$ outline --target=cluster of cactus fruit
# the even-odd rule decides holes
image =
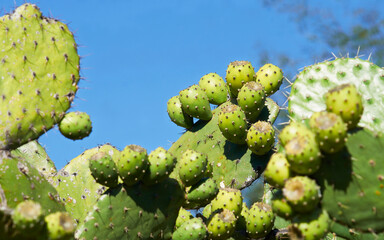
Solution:
[[[168,101],[167,108],[170,120],[187,130],[168,150],[159,147],[148,154],[146,149],[136,145],[128,145],[121,151],[108,144],[87,150],[59,171],[37,140],[40,135],[57,125],[62,134],[72,140],[84,139],[92,132],[90,116],[82,112],[67,112],[78,88],[80,64],[75,41],[66,25],[54,19],[44,17],[34,4],[24,4],[11,13],[0,18],[1,28],[0,77],[0,126],[3,131],[0,136],[0,239],[82,239],[172,239],[176,240],[197,239],[336,239],[384,239],[384,160],[381,153],[384,143],[384,111],[381,94],[384,90],[384,70],[370,62],[355,58],[343,58],[316,64],[305,68],[297,77],[291,88],[288,109],[291,120],[281,131],[276,142],[274,123],[281,108],[269,97],[278,91],[284,78],[281,69],[271,64],[264,65],[256,72],[249,61],[235,61],[229,64],[224,81],[217,73],[209,73],[203,76],[198,83],[182,91]],[[247,202],[241,190],[247,189],[257,178],[265,185],[258,202]]]

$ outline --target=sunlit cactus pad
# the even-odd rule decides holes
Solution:
[[[79,78],[79,58],[74,37],[66,25],[54,19],[43,17],[39,9],[34,4],[24,4],[16,9],[14,13],[0,17],[0,67],[0,149],[13,149],[31,140],[35,139],[58,123],[68,109],[75,95]]]
[[[289,114],[295,120],[300,120],[304,118],[309,118],[314,112],[318,112],[326,109],[324,94],[332,88],[342,84],[349,83],[354,84],[363,98],[364,113],[358,125],[376,131],[384,132],[384,109],[383,105],[384,101],[384,69],[368,61],[362,60],[358,58],[340,58],[332,61],[327,61],[306,67],[297,77],[292,87],[289,99]]]

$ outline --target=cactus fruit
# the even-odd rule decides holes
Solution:
[[[281,145],[284,146],[292,139],[301,135],[306,135],[310,137],[315,138],[315,134],[308,128],[307,129],[306,125],[300,122],[296,122],[292,121],[286,126],[285,126],[279,135],[279,140]]]
[[[69,214],[65,212],[55,212],[57,213],[52,213],[46,216],[45,219],[46,224],[48,232],[49,239],[52,240],[68,240],[72,238],[75,230],[75,223]]]
[[[188,192],[186,196],[187,205],[188,205],[190,209],[195,208],[200,208],[206,206],[217,194],[219,190],[215,180],[211,178],[203,178],[197,183],[192,186]]]
[[[320,187],[316,184],[315,180],[312,179],[306,176],[297,176],[292,178],[291,178],[286,181],[283,190],[283,194],[287,201],[292,207],[295,212],[303,213],[307,213],[315,209],[320,201],[321,195],[320,191]]]
[[[245,141],[247,133],[247,122],[245,114],[241,109],[241,108],[236,105],[232,104],[228,104],[221,109],[218,120],[218,125],[220,130],[226,139],[231,142],[238,144],[245,144]]]
[[[238,94],[237,101],[238,104],[244,112],[248,121],[250,122],[254,122],[260,114],[265,104],[266,97],[265,94],[264,88],[259,84],[254,81],[250,81],[250,82],[245,83],[240,90]]]
[[[290,165],[284,154],[280,153],[274,153],[271,157],[268,163],[264,172],[264,177],[267,182],[271,185],[275,187],[282,188],[284,185],[286,180],[290,178],[292,174],[290,169]]]
[[[224,240],[228,238],[232,235],[235,230],[236,224],[236,218],[235,214],[231,211],[227,209],[222,209],[212,213],[211,217],[208,219],[207,228],[209,235],[208,234],[208,239],[213,240]]]
[[[291,206],[284,197],[283,192],[281,189],[278,189],[278,190],[274,192],[271,201],[271,206],[274,213],[275,214],[280,217],[285,219],[289,219],[293,216],[294,212]]]
[[[103,152],[99,152],[92,155],[92,156],[89,160],[89,167],[92,175],[96,181],[98,183],[108,187],[116,187],[118,184],[118,174],[116,165],[113,159],[108,153]]]
[[[185,222],[173,233],[172,238],[174,240],[204,240],[207,234],[207,229],[202,219],[200,218],[195,218],[188,220]]]
[[[188,211],[182,207],[180,207],[179,213],[177,218],[176,221],[175,225],[175,229],[179,228],[183,223],[193,218],[193,215]]]
[[[339,151],[343,148],[345,144],[345,140],[347,136],[347,125],[345,124],[340,116],[334,113],[326,112],[315,112],[311,117],[309,121],[310,126],[312,131],[315,133],[317,142],[318,142],[320,150],[321,150],[327,153],[334,153]]]
[[[167,178],[172,171],[175,165],[176,161],[175,157],[172,154],[161,147],[158,147],[158,148],[154,150],[150,153],[148,157],[149,165],[144,176],[143,177],[142,181],[146,184],[148,185],[155,184]]]
[[[302,174],[309,175],[314,173],[320,168],[321,162],[321,155],[320,150],[316,141],[314,137],[307,135],[300,135],[302,136],[295,137],[288,142],[285,146],[286,156],[290,164],[291,170],[297,173]]]
[[[253,238],[261,238],[266,236],[272,229],[274,225],[274,222],[275,218],[270,205],[263,203],[259,202],[255,202],[249,210],[249,213],[247,218],[246,219],[246,233]]]
[[[89,136],[92,130],[92,124],[90,118],[88,114],[84,112],[70,112],[64,115],[64,117],[59,124],[59,129],[62,134],[66,137],[73,140],[79,140]]]
[[[212,204],[210,203],[206,205],[203,209],[202,214],[205,219],[208,219],[212,213]]]
[[[313,240],[318,240],[323,239],[328,232],[330,223],[330,219],[328,213],[324,210],[317,208],[312,212],[307,214],[299,215],[295,216],[292,220],[292,224],[288,227],[290,239],[294,239]]]
[[[265,65],[261,67],[255,75],[256,81],[264,87],[266,96],[270,96],[278,90],[282,83],[283,78],[283,74],[282,70],[278,67],[272,64],[265,64]]]
[[[219,189],[219,191],[216,197],[212,200],[211,205],[211,211],[213,212],[220,209],[227,209],[233,212],[237,218],[240,215],[243,203],[243,198],[240,190],[229,188],[221,188],[223,189]]]
[[[243,202],[242,207],[242,209],[240,215],[237,220],[236,225],[236,230],[241,230],[239,231],[246,230],[246,224],[248,217],[249,213],[249,209],[246,204],[247,203]]]
[[[31,200],[27,200],[18,204],[13,212],[12,217],[13,222],[14,226],[22,235],[27,236],[35,236],[39,235],[39,231],[43,228],[44,222],[43,211],[40,204]]]
[[[272,126],[269,122],[263,121],[259,121],[253,124],[252,124],[247,133],[246,141],[249,149],[255,154],[258,155],[263,155],[270,151],[273,147],[275,142],[274,134],[275,134],[274,130]]]
[[[210,73],[205,75],[200,79],[199,84],[199,85],[204,91],[207,94],[209,102],[212,104],[219,105],[227,101],[228,97],[228,92],[226,83],[224,81],[218,74],[214,73]]]
[[[362,101],[362,97],[356,89],[355,85],[351,84],[343,84],[329,90],[325,95],[325,100],[327,111],[332,112],[339,115],[347,125],[348,129],[352,129],[356,127],[360,120],[364,109]]]
[[[203,120],[208,121],[212,118],[212,114],[207,94],[200,88],[200,86],[195,84],[186,89],[180,91],[179,96],[182,108],[186,113],[193,117]]]
[[[36,5],[27,3],[15,9],[14,13],[0,17],[2,33],[0,37],[0,49],[5,50],[0,52],[1,65],[0,110],[1,114],[0,121],[0,149],[14,149],[27,142],[35,139],[50,129],[63,118],[64,114],[68,110],[78,88],[77,84],[79,80],[79,58],[74,37],[66,25],[54,19],[44,17]]]
[[[246,82],[253,81],[255,72],[250,62],[246,61],[234,61],[229,64],[227,69],[226,76],[226,80],[229,88],[231,92],[235,97],[238,96],[238,93],[241,88]]]
[[[179,160],[178,166],[179,168],[179,176],[181,180],[185,186],[191,186],[197,183],[203,176],[205,172],[208,161],[207,156],[204,154],[188,149],[190,150],[185,151]]]
[[[186,114],[182,107],[182,105],[180,101],[179,96],[175,96],[168,100],[167,105],[167,111],[170,118],[172,122],[173,122],[177,125],[183,127],[187,129],[191,128],[193,125],[193,119],[190,115]]]

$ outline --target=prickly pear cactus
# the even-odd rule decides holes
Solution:
[[[44,17],[36,5],[27,3],[17,8],[13,13],[0,18],[1,27],[0,42],[0,66],[0,127],[1,131],[0,138],[0,149],[14,149],[29,141],[37,138],[60,121],[70,106],[76,92],[79,78],[79,58],[74,37],[66,25],[54,19]]]

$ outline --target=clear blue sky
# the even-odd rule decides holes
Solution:
[[[257,0],[199,0],[191,1],[169,0],[137,1],[125,0],[69,0],[63,1],[41,0],[31,0],[39,6],[44,15],[57,18],[68,24],[70,29],[74,32],[79,46],[79,54],[83,57],[81,61],[81,74],[85,79],[80,81],[80,88],[70,111],[85,111],[90,115],[93,122],[93,133],[82,141],[72,141],[62,136],[56,127],[40,138],[58,169],[87,149],[106,143],[110,143],[120,149],[130,144],[136,144],[145,147],[149,152],[160,146],[168,149],[181,134],[183,129],[175,125],[169,120],[166,110],[166,104],[169,98],[191,85],[197,83],[202,76],[210,72],[216,72],[223,77],[228,64],[235,60],[249,60],[258,70],[260,53],[264,50],[275,52],[283,52],[302,61],[302,46],[309,44],[307,39],[288,15],[273,8],[266,8]],[[25,1],[1,0],[0,9],[2,14],[12,11],[15,6],[21,5]],[[310,51],[327,50],[323,44]],[[343,7],[338,0],[329,7]],[[304,59],[298,66],[310,64],[309,59]],[[340,14],[351,9],[340,8]],[[358,1],[350,1],[350,4],[358,4]],[[347,24],[353,19],[345,19]]]

